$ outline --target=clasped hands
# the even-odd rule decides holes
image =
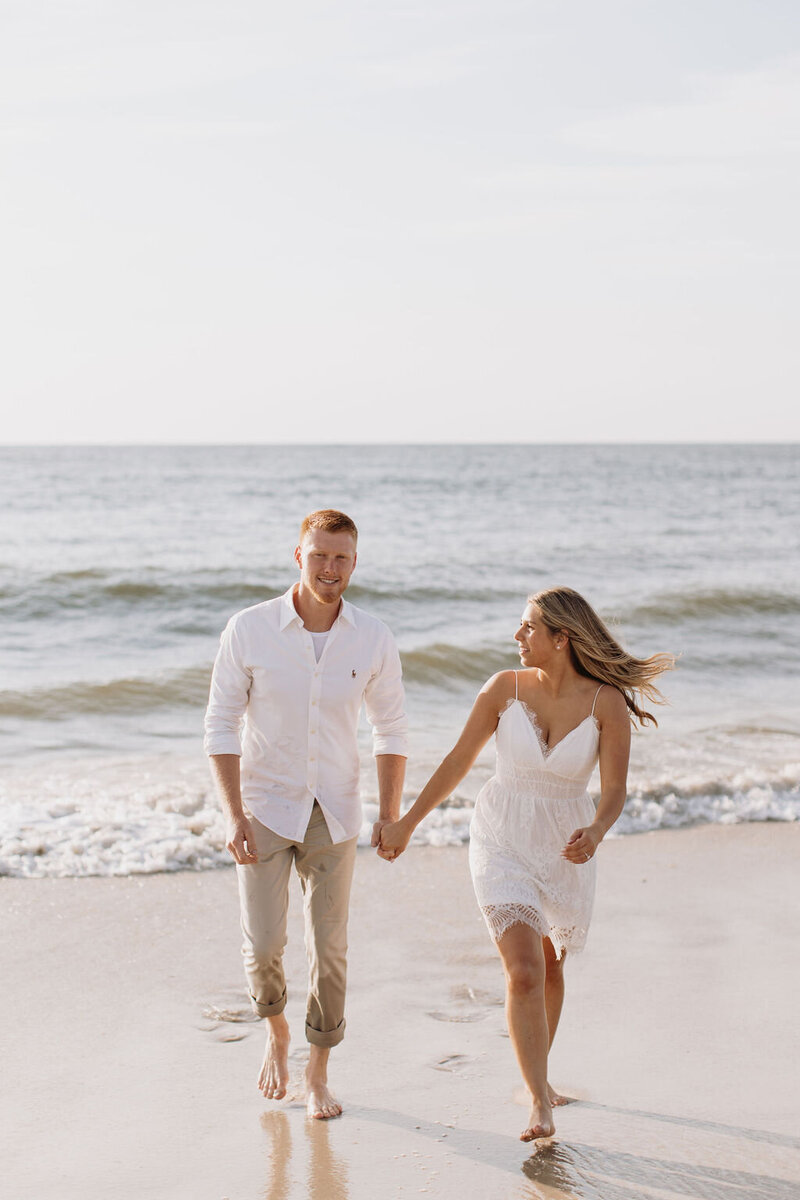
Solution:
[[[374,823],[371,844],[376,849],[379,856],[387,861],[392,862],[406,849],[413,830],[409,828],[403,818],[396,821],[381,819]]]

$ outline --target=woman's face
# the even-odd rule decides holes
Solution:
[[[535,604],[528,604],[522,616],[519,628],[514,636],[519,646],[519,654],[522,665],[528,667],[536,667],[544,665],[554,654],[557,641],[564,639],[562,634],[553,635],[544,623],[541,612]]]

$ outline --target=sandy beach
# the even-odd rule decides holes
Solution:
[[[638,1197],[788,1199],[800,1194],[800,1086],[797,1069],[800,912],[797,879],[800,826],[760,824],[639,835],[608,841],[601,849],[598,905],[587,951],[568,966],[567,1002],[551,1062],[551,1081],[579,1101],[557,1112],[557,1136],[536,1148],[517,1141],[527,1113],[504,1024],[502,971],[474,904],[464,847],[413,849],[391,866],[360,850],[352,905],[348,1035],[333,1059],[333,1081],[347,1111],[332,1123],[309,1122],[299,1099],[270,1104],[255,1089],[264,1030],[248,1013],[238,951],[238,913],[233,870],[140,877],[1,881],[5,930],[2,965],[6,1042],[3,1057],[4,1192],[18,1200],[109,1198],[162,1200],[346,1200],[409,1196],[634,1200]],[[306,1054],[301,1036],[305,978],[299,903],[295,894],[288,957],[294,1072],[299,1076]]]

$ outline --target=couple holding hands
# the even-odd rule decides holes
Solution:
[[[357,528],[348,515],[321,509],[304,518],[295,555],[301,578],[285,594],[235,614],[222,634],[210,688],[205,743],[227,820],[228,849],[237,864],[246,973],[254,1011],[267,1021],[267,1047],[257,1086],[269,1100],[287,1095],[289,1043],[283,953],[286,942],[289,878],[294,864],[303,890],[309,981],[305,1033],[310,1046],[305,1085],[308,1115],[320,1120],[338,1116],[343,1109],[328,1087],[328,1054],[344,1037],[347,917],[361,813],[357,729],[362,703],[372,727],[380,809],[372,838],[380,856],[392,862],[405,850],[416,826],[459,785],[492,735],[496,738],[496,771],[478,795],[470,829],[470,866],[477,899],[505,969],[507,1026],[532,1106],[523,1142],[554,1135],[553,1107],[562,1100],[547,1083],[547,1059],[563,1004],[565,955],[583,948],[591,915],[597,846],[620,815],[625,801],[631,722],[656,722],[641,704],[663,701],[653,681],[675,661],[666,653],[639,660],[625,652],[582,596],[567,588],[548,589],[528,599],[515,635],[522,669],[501,671],[483,684],[460,737],[407,813],[399,816],[407,751],[402,671],[396,645],[388,627],[342,598],[357,560]],[[598,760],[602,792],[596,808],[585,789]]]

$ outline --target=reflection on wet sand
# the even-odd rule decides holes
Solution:
[[[269,1139],[269,1160],[270,1166],[267,1186],[264,1192],[264,1200],[290,1200],[290,1183],[289,1166],[291,1161],[292,1145],[290,1123],[286,1112],[279,1110],[272,1110],[261,1114],[260,1122]]]
[[[450,1157],[470,1159],[475,1166],[499,1169],[511,1177],[496,1199],[501,1200],[663,1200],[665,1193],[675,1200],[797,1200],[800,1139],[780,1134],[666,1114],[621,1109],[580,1102],[571,1107],[569,1123],[580,1127],[581,1141],[563,1135],[539,1144],[533,1154],[520,1163],[520,1145],[513,1137],[475,1128],[448,1127],[384,1109],[361,1109],[360,1118],[403,1131],[406,1149],[417,1139],[439,1143]]]
[[[653,1200],[664,1193],[690,1200],[777,1200],[797,1200],[797,1183],[769,1175],[726,1169],[722,1167],[678,1162],[594,1147],[554,1142],[542,1145],[522,1166],[523,1174],[533,1183],[543,1185],[548,1191],[534,1190],[530,1199],[558,1194],[579,1200],[642,1200],[652,1196]]]
[[[349,1193],[347,1167],[333,1152],[330,1143],[330,1126],[328,1121],[318,1120],[307,1120],[305,1128],[310,1145],[310,1156],[308,1176],[309,1186],[308,1194],[312,1200],[347,1200]]]
[[[289,1114],[282,1109],[263,1113],[259,1122],[269,1138],[269,1176],[263,1195],[265,1200],[291,1200],[293,1195],[305,1195],[311,1200],[348,1200],[349,1193],[347,1165],[331,1150],[329,1122],[302,1118],[308,1155],[301,1155],[304,1162],[294,1163],[295,1167],[306,1168],[306,1179],[294,1192],[292,1175],[293,1149]]]

